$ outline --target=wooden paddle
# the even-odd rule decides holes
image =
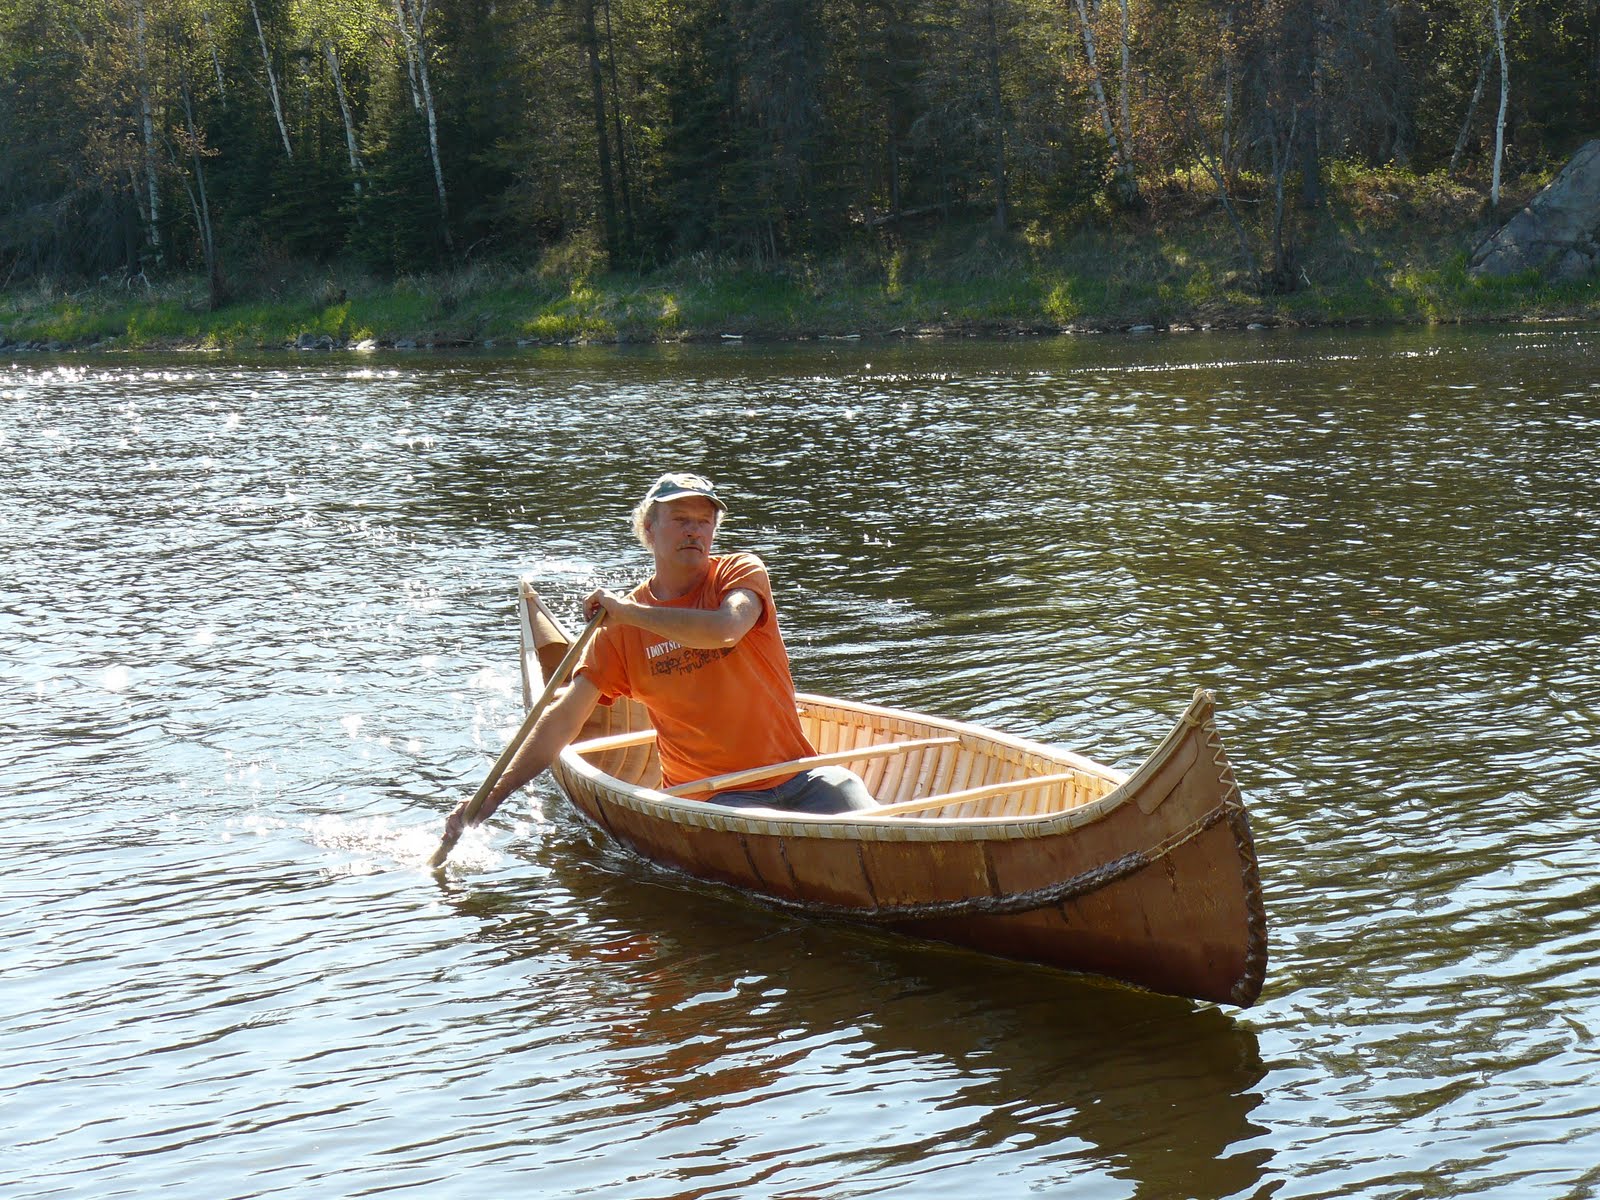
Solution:
[[[600,608],[557,665],[543,691],[531,707],[524,721],[498,757],[483,781],[463,810],[462,830],[477,823],[477,817],[490,791],[534,729],[558,690],[565,682],[587,646],[597,632],[606,615],[605,608]],[[429,861],[429,867],[441,868],[459,838],[446,835]]]

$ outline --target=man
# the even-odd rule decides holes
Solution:
[[[814,756],[796,713],[795,693],[765,565],[752,554],[713,555],[712,544],[726,506],[709,480],[694,474],[670,473],[657,479],[633,514],[634,531],[654,559],[654,574],[625,596],[600,588],[585,600],[586,617],[603,608],[608,616],[575,672],[572,683],[551,705],[487,796],[478,819],[486,819],[506,797],[542,772],[580,732],[596,706],[626,695],[643,703],[652,715],[665,788],[712,776]],[[718,804],[833,814],[876,807],[860,778],[840,767],[822,767],[763,782],[763,788],[719,792],[710,798]],[[446,838],[460,835],[465,802],[446,821]]]

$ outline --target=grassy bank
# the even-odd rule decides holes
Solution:
[[[1479,190],[1447,179],[1395,171],[1337,175],[1322,209],[1297,219],[1295,290],[1265,296],[1251,286],[1237,233],[1207,188],[1197,181],[1172,181],[1137,216],[1099,214],[1065,234],[1032,227],[1000,234],[985,224],[867,239],[848,252],[761,269],[702,255],[647,273],[601,272],[594,252],[571,246],[534,268],[485,265],[381,281],[353,268],[257,263],[236,273],[232,302],[209,312],[202,283],[186,279],[70,285],[44,282],[0,296],[0,345],[11,348],[222,349],[358,345],[442,346],[754,338],[1163,328],[1581,318],[1600,319],[1600,280],[1549,284],[1532,275],[1508,280],[1473,279],[1465,268],[1471,251],[1493,227]],[[1532,178],[1509,191],[1503,211],[1512,211],[1546,181]],[[1259,215],[1267,197],[1244,194],[1242,209]],[[1264,237],[1251,232],[1254,252],[1265,258]]]

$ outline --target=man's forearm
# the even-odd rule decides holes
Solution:
[[[521,747],[486,796],[479,820],[488,819],[506,798],[530,782],[549,767],[560,747],[553,753],[539,744],[539,729],[546,723],[542,719],[534,732]]]
[[[598,701],[598,690],[581,675],[561,693],[539,721],[485,797],[476,820],[481,822],[491,816],[506,798],[530,782],[547,769],[564,748],[576,738]]]
[[[729,595],[717,610],[667,607],[640,603],[619,597],[609,608],[614,621],[640,628],[686,647],[701,649],[719,649],[737,644],[760,618],[763,601],[753,593],[742,589]]]

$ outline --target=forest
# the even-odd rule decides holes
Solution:
[[[1137,213],[1174,191],[1205,199],[1233,230],[1239,268],[1265,292],[1296,286],[1296,215],[1317,207],[1330,176],[1357,167],[1475,180],[1491,210],[1502,203],[1502,179],[1553,169],[1600,128],[1600,0],[72,0],[0,0],[0,292],[35,279],[147,280],[178,272],[205,279],[212,306],[284,262],[354,262],[384,278],[471,262],[529,263],[582,246],[609,270],[641,271],[702,253],[760,267],[954,226],[1053,235]]]

